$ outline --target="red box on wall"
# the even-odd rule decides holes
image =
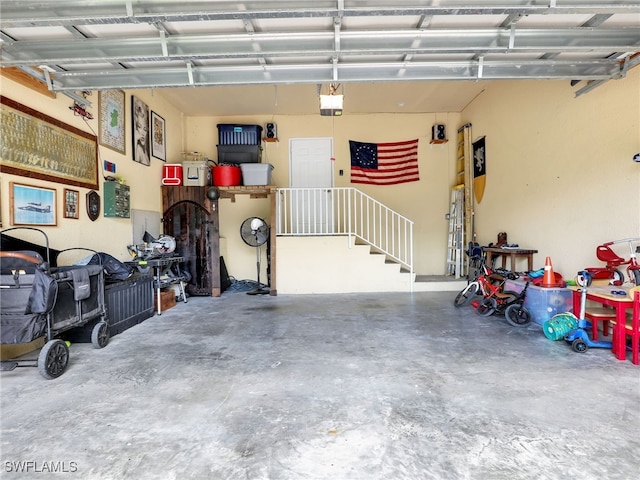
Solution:
[[[183,168],[182,164],[165,164],[163,167],[163,172],[162,185],[177,186],[182,185],[183,181]]]

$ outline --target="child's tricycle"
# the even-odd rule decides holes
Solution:
[[[638,238],[630,238],[613,241],[605,243],[596,247],[596,257],[607,264],[603,267],[589,267],[584,269],[592,280],[605,279],[609,279],[611,284],[617,286],[622,285],[625,281],[624,274],[617,268],[625,265],[630,282],[640,286],[640,265],[637,261],[636,254],[640,252],[640,237]],[[612,250],[611,245],[627,242],[629,250],[629,259],[626,260],[618,255]],[[586,286],[588,280],[579,274],[576,282],[581,286]]]

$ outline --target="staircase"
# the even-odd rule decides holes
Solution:
[[[356,189],[347,187],[326,189],[288,188],[278,189],[276,197],[276,216],[278,293],[340,293],[373,292],[451,291],[460,291],[466,283],[447,276],[415,276],[413,269],[413,222]]]

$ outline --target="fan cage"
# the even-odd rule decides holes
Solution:
[[[269,234],[269,227],[264,219],[257,217],[249,217],[243,221],[240,230],[241,237],[246,244],[252,247],[257,247],[263,245],[268,240]],[[252,227],[253,220],[259,220],[261,223],[260,227],[256,229]]]

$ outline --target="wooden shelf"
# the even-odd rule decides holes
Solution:
[[[430,141],[430,144],[444,144],[448,142],[448,139],[438,140],[440,139],[434,139]]]
[[[266,142],[272,143],[279,142],[278,138],[263,138],[263,141]]]
[[[266,186],[258,185],[256,186],[219,186],[217,187],[220,193],[220,198],[230,198],[232,202],[235,202],[235,195],[250,195],[250,198],[267,198],[272,193],[274,193],[277,187],[272,185]]]

